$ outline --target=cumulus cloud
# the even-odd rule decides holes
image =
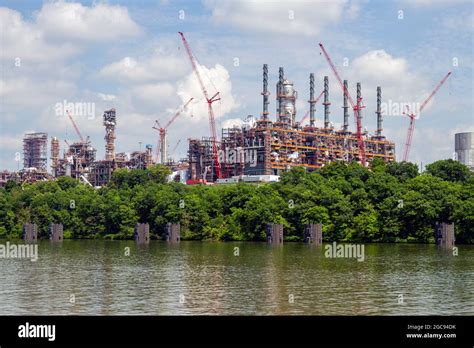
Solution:
[[[118,80],[125,83],[140,83],[154,81],[163,81],[182,76],[188,69],[188,63],[181,57],[155,52],[152,56],[140,59],[138,59],[131,57],[125,57],[102,68],[100,72],[101,75],[112,79]]]
[[[44,33],[38,25],[23,20],[22,16],[19,12],[6,8],[0,8],[0,22],[1,40],[0,58],[5,59],[12,60],[11,64],[21,65],[23,60],[23,62],[34,61],[32,62],[57,60],[70,56],[79,52],[79,47],[67,42],[52,44],[47,41]]]
[[[139,27],[130,17],[127,8],[117,5],[110,5],[102,3],[94,4],[90,7],[84,6],[79,3],[68,3],[61,1],[50,3],[46,3],[39,12],[37,16],[37,24],[48,37],[57,38],[75,39],[87,41],[98,41],[120,39],[127,37],[139,35],[141,31]]]
[[[2,98],[2,107],[8,110],[13,108],[38,107],[44,106],[72,95],[76,92],[76,88],[75,84],[64,80],[46,80],[40,81],[24,76],[17,77],[5,78],[0,80],[0,98]]]
[[[238,107],[238,106],[232,94],[232,85],[228,71],[221,64],[217,64],[211,69],[199,64],[200,71],[210,98],[218,91],[220,100],[213,103],[213,108],[216,119],[220,119],[225,115]],[[194,99],[190,106],[188,113],[192,112],[194,122],[201,122],[208,119],[208,106],[206,100],[203,98],[201,88],[194,73],[192,72],[177,84],[177,93],[184,105],[192,96]]]
[[[239,127],[240,127],[243,125],[244,121],[240,118],[231,118],[233,119],[228,119],[223,121],[222,124],[222,128],[233,128],[234,126]]]
[[[175,92],[175,88],[172,83],[164,82],[166,83],[145,84],[133,86],[131,90],[133,95],[137,100],[142,102],[149,103],[156,106],[157,101],[165,99],[169,99],[173,97]]]
[[[319,34],[323,28],[337,22],[344,17],[351,18],[355,18],[359,11],[359,6],[357,1],[349,2],[345,0],[338,0],[332,1],[322,0],[309,2],[305,0],[282,1],[254,0],[228,1],[208,0],[204,2],[212,11],[212,17],[215,23],[227,25],[229,24],[247,30],[283,34],[301,34],[311,36]]]
[[[360,56],[353,60],[350,76],[357,76],[357,81],[362,81],[365,91],[364,95],[375,96],[375,90],[377,85],[382,87],[383,100],[386,102],[391,101],[395,103],[407,104],[414,106],[420,106],[431,93],[437,84],[444,76],[448,71],[438,76],[436,80],[430,81],[425,77],[413,70],[409,65],[405,58],[395,57],[383,50],[374,50]],[[435,106],[437,98],[442,98],[442,91],[434,96],[424,109],[423,113],[430,111]],[[370,100],[375,110],[375,98],[371,97]],[[420,113],[419,117],[424,117]]]
[[[137,35],[142,31],[130,17],[125,7],[105,4],[96,4],[89,7],[76,3],[66,3],[61,1],[44,4],[32,21],[24,20],[20,12],[4,7],[0,7],[0,30],[2,34],[2,48],[0,52],[0,57],[4,59],[18,59],[37,62],[63,59],[75,55],[83,50],[87,41],[115,40]]]
[[[361,81],[369,87],[373,88],[381,85],[386,96],[398,100],[413,100],[418,101],[421,97],[420,91],[424,84],[422,77],[411,70],[406,59],[399,57],[395,57],[383,50],[372,50],[354,59],[351,65],[351,69],[352,75],[357,76],[357,81]]]

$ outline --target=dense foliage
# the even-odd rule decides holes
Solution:
[[[165,183],[168,170],[160,165],[146,170],[116,170],[109,186],[98,189],[82,184],[69,177],[62,177],[52,181],[19,186],[9,181],[5,188],[0,190],[0,237],[20,238],[23,222],[37,222],[41,237],[47,237],[48,223],[59,222],[64,224],[65,238],[132,238],[135,222],[148,222],[155,237],[162,235],[167,222],[181,222],[182,239],[215,240],[263,240],[266,223],[274,222],[285,225],[285,240],[301,240],[305,223],[321,221],[325,240],[380,242],[434,242],[434,226],[437,221],[455,222],[457,243],[474,243],[474,177],[465,166],[450,160],[436,162],[428,166],[426,172],[420,175],[415,164],[402,162],[386,164],[376,159],[369,170],[357,164],[333,163],[309,174],[302,168],[295,168],[281,176],[280,183],[197,186],[188,186],[177,183]]]

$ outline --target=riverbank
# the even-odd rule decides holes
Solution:
[[[165,183],[167,168],[148,170],[116,170],[109,186],[97,190],[68,177],[61,177],[54,181],[18,186],[12,182],[0,191],[0,237],[21,238],[23,224],[31,222],[38,224],[38,238],[48,238],[48,228],[51,223],[61,223],[64,227],[64,239],[133,239],[135,223],[149,223],[152,238],[163,238],[167,223],[180,223],[182,240],[261,241],[266,239],[265,229],[268,223],[283,224],[285,241],[302,241],[305,225],[310,222],[322,223],[324,241],[408,243],[434,243],[434,227],[437,222],[454,222],[457,244],[474,244],[474,178],[463,164],[450,160],[436,162],[426,167],[426,172],[419,175],[417,165],[410,163],[385,163],[375,160],[368,169],[356,164],[333,163],[309,174],[302,168],[295,168],[283,174],[280,182],[257,185],[241,183],[234,185],[188,186],[177,183]]]

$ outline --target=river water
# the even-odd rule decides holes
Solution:
[[[35,263],[24,259],[0,259],[0,315],[247,315],[474,315],[474,246],[458,246],[458,256],[453,256],[452,251],[442,250],[433,245],[407,244],[366,244],[364,262],[353,258],[325,258],[325,247],[316,247],[299,243],[286,243],[282,246],[272,246],[265,243],[239,242],[224,243],[184,241],[176,245],[153,240],[148,246],[138,246],[132,241],[89,241],[66,241],[55,244],[48,241],[40,241],[38,259]]]

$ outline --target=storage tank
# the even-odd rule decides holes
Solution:
[[[461,133],[455,133],[455,147],[456,159],[460,162],[468,166],[471,171],[474,171],[474,132],[465,132]]]

